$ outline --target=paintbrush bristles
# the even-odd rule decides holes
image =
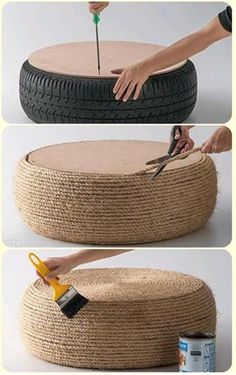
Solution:
[[[77,313],[77,312],[85,306],[89,300],[85,297],[78,293],[76,289],[75,288],[71,286],[66,293],[63,294],[56,302],[60,309],[63,314],[69,318],[73,318]]]

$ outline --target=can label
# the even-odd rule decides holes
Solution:
[[[215,372],[215,338],[207,339],[192,339],[184,337],[181,337],[179,341],[179,372]]]

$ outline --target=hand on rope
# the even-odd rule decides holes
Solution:
[[[232,134],[230,129],[225,126],[221,126],[223,127],[218,128],[213,134],[207,141],[202,144],[201,151],[204,153],[208,153],[210,154],[215,153],[219,153],[231,150],[232,148]]]

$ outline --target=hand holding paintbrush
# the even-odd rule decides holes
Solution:
[[[82,295],[78,293],[78,292],[73,286],[59,283],[54,276],[47,281],[53,291],[52,299],[58,306],[63,314],[68,318],[73,318],[78,312],[81,309],[88,303],[88,299]],[[37,255],[33,253],[29,253],[28,256],[31,262],[37,271],[41,278],[46,279],[50,271],[47,266]]]
[[[68,256],[47,258],[44,262],[47,267],[50,270],[44,278],[37,270],[37,275],[43,279],[44,283],[49,285],[49,281],[59,276],[67,273],[73,268],[79,265],[88,263],[102,259],[110,257],[121,254],[128,251],[133,251],[128,249],[122,250],[110,250],[112,249],[102,250],[89,249],[87,250],[83,250],[79,251],[74,254]]]
[[[62,313],[68,318],[73,318],[76,313],[81,309],[90,301],[78,292],[73,286],[69,285],[60,284],[58,276],[69,272],[73,268],[80,264],[88,263],[94,261],[117,255],[131,250],[83,250],[69,256],[48,258],[43,262],[35,253],[29,253],[29,259],[34,266],[37,274],[43,281],[48,286],[52,287],[53,291],[52,301],[56,302]]]

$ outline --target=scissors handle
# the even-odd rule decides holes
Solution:
[[[163,161],[170,159],[171,159],[172,155],[173,152],[179,140],[180,139],[175,139],[177,129],[178,130],[181,137],[182,133],[182,129],[181,126],[175,125],[177,126],[173,126],[171,132],[171,139],[169,147],[167,154],[168,155],[170,155],[166,157],[166,156],[163,157]],[[154,173],[151,178],[153,180],[158,176],[165,167],[165,163],[164,165],[159,165]],[[181,149],[174,155],[172,156],[174,156],[180,153]],[[161,158],[160,158],[155,161],[159,160],[159,162],[162,162]],[[152,161],[148,164],[153,163],[153,161]]]
[[[172,128],[170,136],[171,134],[171,140],[170,145],[168,151],[168,155],[171,155],[173,152],[179,140],[180,139],[175,139],[177,129],[178,130],[181,137],[182,133],[182,129],[181,126],[177,125],[173,126]]]

